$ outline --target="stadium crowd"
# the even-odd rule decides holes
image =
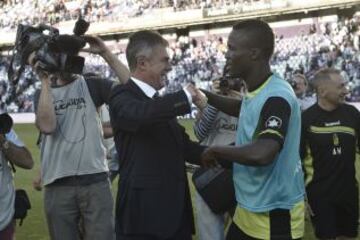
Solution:
[[[9,57],[1,57],[0,84],[3,110],[26,111],[35,109],[35,124],[40,132],[39,140],[41,163],[39,176],[32,182],[35,189],[44,191],[44,212],[50,238],[54,240],[71,239],[166,240],[192,240],[197,220],[200,240],[208,240],[206,227],[214,228],[213,240],[261,239],[294,240],[303,239],[305,231],[305,215],[308,210],[317,239],[351,239],[357,237],[359,221],[359,193],[355,170],[356,153],[360,146],[360,111],[344,101],[359,99],[356,90],[360,84],[359,17],[310,26],[309,32],[291,36],[276,36],[268,23],[255,18],[237,22],[227,36],[206,36],[199,38],[180,37],[170,43],[157,32],[148,30],[138,31],[130,36],[126,48],[114,54],[100,37],[87,35],[82,38],[88,45],[88,49],[79,44],[74,51],[83,51],[88,60],[83,74],[74,74],[54,65],[64,59],[61,55],[40,55],[44,45],[22,52],[21,58],[28,65],[16,86],[6,80]],[[0,132],[0,178],[3,189],[0,196],[0,205],[4,214],[0,215],[0,239],[14,240],[18,209],[12,174],[15,165],[29,169],[34,166],[30,153],[11,129],[11,124]],[[103,140],[113,137],[119,176],[116,204],[112,196],[107,159]],[[193,129],[199,142],[193,141],[175,118],[191,113],[193,105],[199,110]],[[307,79],[311,83],[316,104],[302,105],[298,102],[306,97]],[[197,165],[191,180],[196,190],[190,191],[186,163]],[[99,107],[108,107],[109,118],[99,119]],[[198,194],[196,203],[192,203],[191,194]],[[215,225],[206,221],[210,217],[219,222]],[[227,227],[225,221],[228,215],[232,218]],[[195,219],[193,207],[201,215]],[[166,95],[160,91],[165,87]]]
[[[343,76],[348,81],[351,92],[348,98],[349,101],[360,101],[360,61],[359,38],[359,27],[360,20],[357,15],[350,19],[342,19],[337,22],[322,23],[317,26],[311,26],[308,31],[292,36],[285,37],[276,35],[276,47],[271,63],[272,69],[289,81],[294,73],[303,73],[310,80],[315,71],[325,66],[340,69]],[[227,39],[225,36],[210,36],[199,38],[191,38],[187,36],[180,36],[176,41],[172,41],[169,46],[172,69],[168,74],[168,81],[165,92],[173,92],[180,89],[185,83],[194,82],[203,88],[208,88],[210,80],[220,77],[224,65]],[[9,96],[9,85],[7,79],[7,70],[9,63],[9,58],[2,56],[0,68],[0,91],[7,93],[2,95],[1,108],[7,107],[9,112],[33,112],[32,100],[35,90],[41,86],[28,67],[20,80],[17,99]],[[101,58],[95,55],[89,55],[86,59],[86,65],[85,72],[95,72],[110,78],[115,78],[114,74]],[[122,61],[126,62],[124,49],[120,49],[116,54]]]
[[[9,0],[5,1],[0,1],[0,27],[1,31],[8,32],[15,29],[19,23],[26,24],[35,25],[40,23],[52,25],[61,22],[78,19],[79,15],[92,22],[111,21],[115,21],[137,17],[146,14],[151,13],[153,9],[168,8],[173,9],[169,11],[182,11],[192,9],[215,8],[222,8],[230,6],[240,6],[244,4],[251,6],[253,4],[269,4],[268,0],[209,0],[125,0],[75,0],[71,1],[65,0],[37,0],[33,1],[23,0]]]

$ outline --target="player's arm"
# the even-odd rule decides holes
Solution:
[[[307,156],[308,154],[308,149],[307,151],[308,145],[307,147],[306,125],[304,119],[304,114],[302,114],[302,122],[301,131],[300,148],[300,156],[303,161]]]
[[[261,112],[257,129],[254,134],[254,142],[240,146],[216,146],[208,148],[204,153],[203,158],[204,159],[203,164],[207,166],[211,166],[214,164],[214,160],[221,159],[226,159],[230,161],[245,165],[254,166],[262,166],[270,164],[273,162],[276,156],[280,151],[284,143],[288,126],[291,110],[289,103],[284,99],[280,97],[271,97],[265,103]]]
[[[199,118],[195,123],[193,129],[194,129],[194,133],[197,138],[200,142],[204,140],[209,134],[211,130],[217,115],[218,111],[218,110],[210,105],[207,105],[202,112]]]
[[[239,117],[240,110],[241,104],[241,100],[237,98],[232,98],[223,96],[201,89],[201,91],[205,94],[208,99],[208,103],[217,109],[231,116],[238,117]]]

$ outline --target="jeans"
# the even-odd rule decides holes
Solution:
[[[195,202],[196,216],[195,216],[197,228],[197,234],[200,240],[225,240],[225,215],[218,215],[213,213],[197,191],[195,189]]]
[[[45,186],[44,201],[45,212],[49,230],[50,236],[52,240],[78,240],[82,235],[81,239],[90,240],[97,240],[102,239],[111,240],[115,239],[113,208],[113,200],[109,180],[106,180],[88,185],[60,186]]]

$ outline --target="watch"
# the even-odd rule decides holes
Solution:
[[[9,141],[5,140],[2,144],[1,149],[6,150],[8,150],[10,146],[9,143]]]

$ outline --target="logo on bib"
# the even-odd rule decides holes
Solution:
[[[279,118],[275,116],[272,116],[268,118],[265,124],[265,127],[268,128],[280,128],[282,124],[282,120]]]

